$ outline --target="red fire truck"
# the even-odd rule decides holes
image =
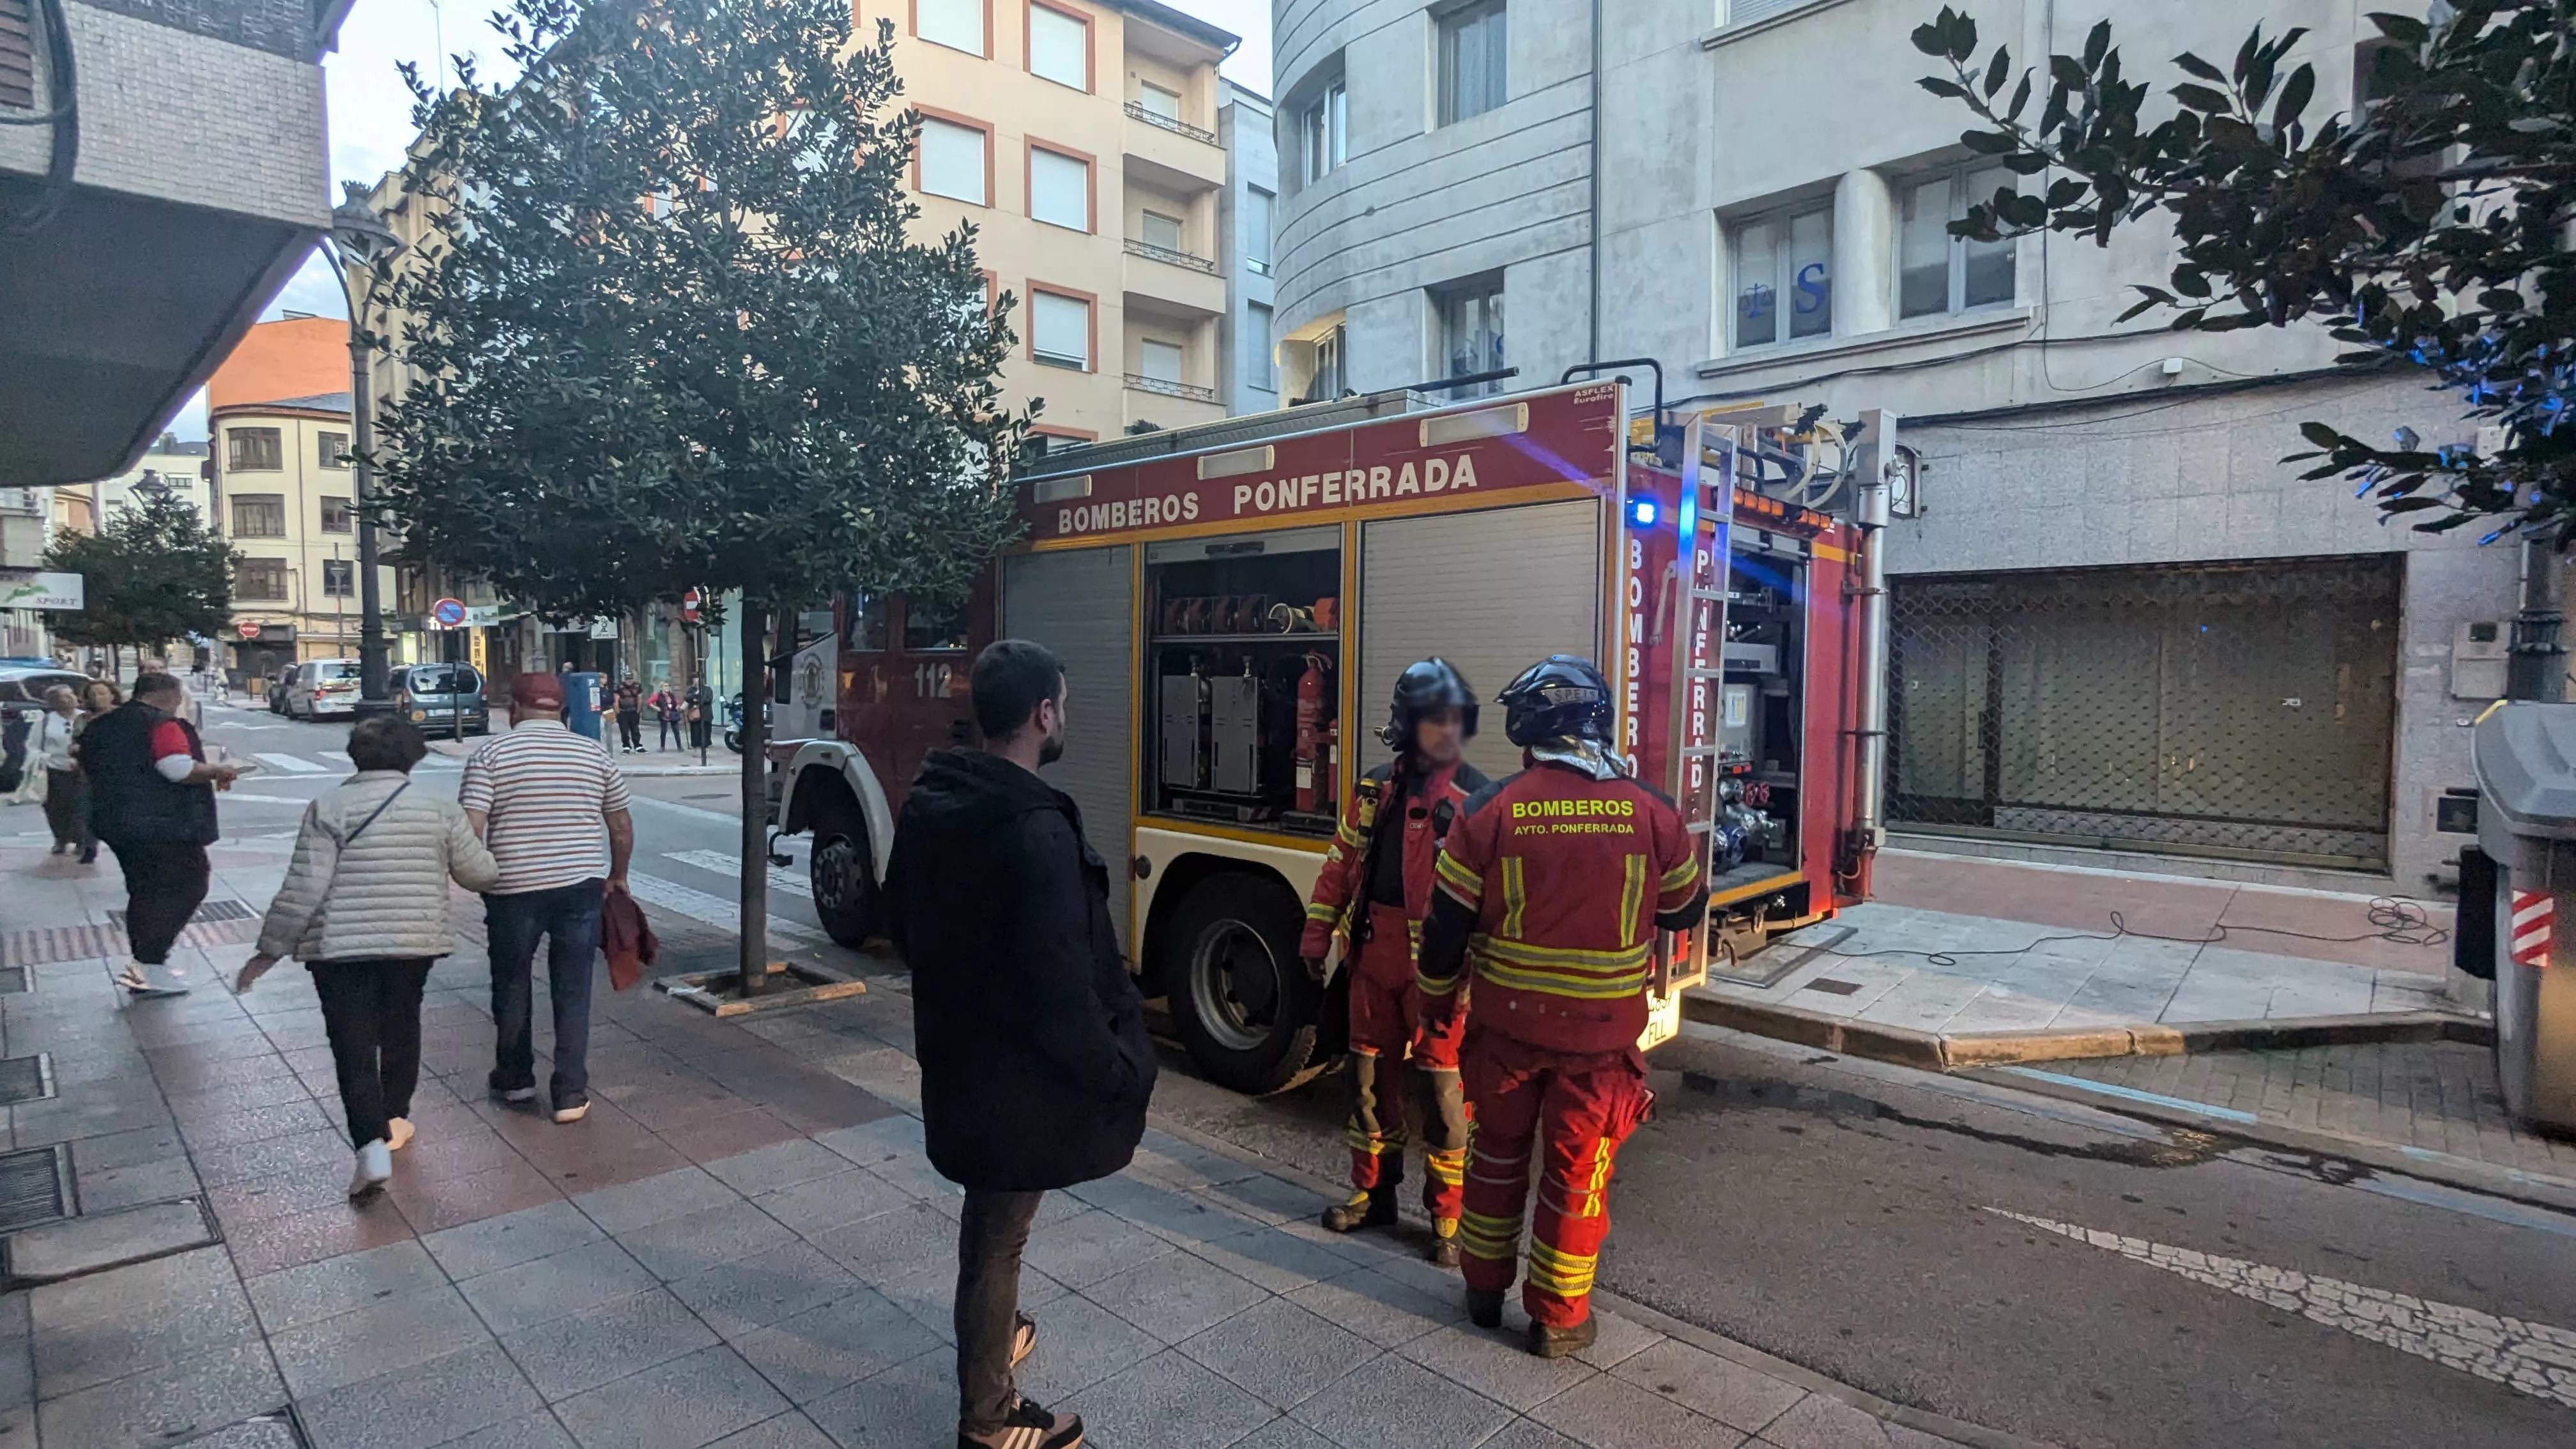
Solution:
[[[1681,989],[1775,935],[1865,896],[1875,833],[1876,731],[1867,727],[1877,595],[1864,568],[1872,531],[1754,488],[1752,428],[1637,416],[1623,378],[1435,407],[1409,391],[1373,395],[1053,452],[1019,479],[1026,536],[954,610],[884,596],[842,599],[787,675],[771,788],[779,831],[810,834],[813,899],[834,939],[855,946],[868,935],[900,795],[927,751],[973,738],[967,674],[974,651],[995,636],[1036,639],[1065,661],[1069,686],[1067,751],[1048,776],[1079,803],[1092,845],[1127,869],[1111,904],[1130,961],[1209,1077],[1245,1091],[1271,1091],[1339,1051],[1338,992],[1311,982],[1295,955],[1304,902],[1355,777],[1387,754],[1375,737],[1395,675],[1417,658],[1445,656],[1485,693],[1552,651],[1595,658],[1620,691],[1623,746],[1708,842],[1711,928],[1663,943],[1654,1043],[1678,1030]],[[1470,743],[1469,758],[1498,779],[1521,765],[1497,726]]]

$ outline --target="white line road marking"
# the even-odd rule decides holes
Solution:
[[[288,805],[302,807],[314,802],[305,798],[276,796],[238,791],[224,793],[219,798],[224,801],[238,803],[258,803]]]
[[[740,880],[741,873],[738,857],[712,850],[695,850],[663,853],[665,858]],[[772,866],[767,873],[772,889],[810,899],[812,892],[809,879],[790,869]]]
[[[208,724],[207,729],[221,729],[235,731],[261,731],[286,729],[290,727],[283,724],[247,724],[226,720],[219,720]]]
[[[739,932],[741,924],[739,903],[653,876],[629,874],[629,888],[636,899],[714,926]],[[767,922],[770,936],[794,944],[817,943],[825,939],[820,931],[772,914]]]
[[[2139,1262],[2529,1394],[2576,1408],[2576,1332],[2329,1278],[2171,1246],[1987,1206],[1987,1212],[2122,1255]]]
[[[670,801],[638,795],[632,798],[635,805],[698,820],[739,828],[739,815],[714,811]]]
[[[290,754],[270,752],[255,753],[255,758],[279,770],[294,774],[329,773],[329,767]]]

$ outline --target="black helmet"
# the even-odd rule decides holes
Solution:
[[[1512,744],[1528,747],[1569,739],[1589,739],[1606,745],[1612,740],[1614,723],[1611,685],[1592,662],[1575,655],[1555,654],[1530,667],[1508,684],[1496,700],[1507,708],[1506,733]]]
[[[1409,665],[1398,678],[1392,694],[1388,721],[1378,736],[1390,749],[1403,750],[1411,746],[1416,726],[1422,717],[1437,710],[1455,708],[1461,711],[1463,736],[1472,738],[1477,730],[1479,707],[1470,685],[1454,666],[1435,656]]]

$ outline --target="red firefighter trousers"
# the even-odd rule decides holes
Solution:
[[[1600,1249],[1607,1232],[1606,1193],[1617,1148],[1643,1118],[1652,1099],[1636,1053],[1564,1054],[1546,1051],[1488,1032],[1470,1034],[1463,1051],[1464,1086],[1477,1105],[1459,1235],[1462,1275],[1468,1289],[1501,1293],[1513,1284],[1532,1150],[1542,1133],[1546,1144],[1531,1229],[1523,1304],[1535,1323],[1568,1328],[1585,1320]]]
[[[1470,1114],[1458,1069],[1465,1015],[1462,1011],[1446,1028],[1424,1029],[1411,931],[1404,911],[1391,905],[1371,905],[1371,936],[1351,966],[1349,1017],[1351,1114],[1347,1130],[1354,1185],[1365,1191],[1401,1182],[1408,1129],[1402,1072],[1409,1053],[1412,1067],[1426,1079],[1434,1115],[1424,1126],[1425,1172],[1422,1202],[1434,1221],[1455,1221],[1461,1214]]]

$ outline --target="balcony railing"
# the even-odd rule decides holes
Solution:
[[[1125,103],[1126,114],[1132,118],[1202,142],[1213,146],[1222,145],[1215,133],[1148,110],[1135,100]]]
[[[1123,375],[1126,386],[1147,392],[1211,404],[1220,402],[1219,396],[1213,388],[1154,378],[1131,372]]]
[[[1127,253],[1148,259],[1201,272],[1212,276],[1220,273],[1215,261],[1177,250],[1160,246],[1129,237],[1124,244]]]

